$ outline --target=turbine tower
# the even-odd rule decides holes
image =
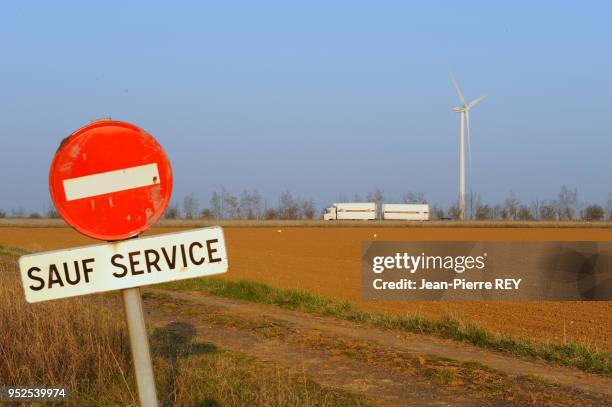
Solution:
[[[465,213],[465,134],[467,128],[467,141],[469,158],[470,172],[471,170],[471,157],[470,134],[470,128],[469,111],[486,97],[487,94],[479,97],[468,103],[465,100],[458,85],[453,76],[452,73],[449,73],[451,81],[459,99],[460,99],[461,105],[452,109],[452,111],[460,114],[460,182],[459,205],[459,219],[463,220]]]

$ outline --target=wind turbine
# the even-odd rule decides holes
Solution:
[[[479,97],[468,103],[465,100],[458,85],[453,76],[449,71],[450,78],[459,99],[460,99],[461,105],[452,109],[452,111],[460,114],[460,183],[459,206],[459,218],[463,221],[465,213],[465,131],[467,127],[467,142],[468,146],[470,173],[471,171],[471,157],[470,134],[470,128],[469,111],[486,97],[487,94]]]

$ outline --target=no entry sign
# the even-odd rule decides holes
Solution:
[[[172,172],[168,158],[157,141],[142,129],[127,123],[102,119],[82,128],[63,140],[51,163],[49,185],[51,197],[59,213],[67,223],[85,235],[112,243],[22,256],[19,261],[26,301],[35,302],[121,289],[132,353],[140,405],[144,407],[158,407],[157,397],[140,291],[140,286],[227,272],[228,264],[223,231],[220,227],[207,228],[140,239],[124,240],[138,235],[157,221],[167,207],[172,191]]]
[[[107,120],[94,122],[76,131],[62,142],[52,161],[49,177],[50,194],[57,210],[64,220],[81,233],[97,239],[111,241],[126,239],[137,235],[148,228],[159,219],[168,205],[172,189],[172,172],[168,158],[159,143],[145,131],[129,123]]]

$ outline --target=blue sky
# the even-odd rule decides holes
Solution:
[[[458,117],[450,109],[458,103],[447,74],[452,69],[468,100],[487,92],[491,95],[472,111],[472,173],[468,173],[468,185],[486,201],[498,202],[512,189],[521,200],[554,198],[563,184],[578,188],[581,200],[602,202],[612,188],[610,179],[612,139],[612,3],[608,2],[399,2],[276,2],[181,2],[4,2],[0,9],[0,208],[20,207],[41,211],[48,205],[47,177],[50,160],[60,140],[92,119],[107,116],[139,125],[160,140],[173,162],[176,200],[192,191],[205,203],[212,192],[224,186],[231,193],[256,187],[272,205],[284,189],[323,206],[346,196],[381,188],[390,201],[398,200],[404,191],[423,191],[431,202],[448,205],[458,193]]]

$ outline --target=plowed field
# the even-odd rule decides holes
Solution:
[[[574,340],[612,351],[612,302],[365,302],[360,300],[360,242],[364,240],[597,240],[612,240],[612,229],[580,228],[398,228],[373,227],[343,228],[291,227],[278,228],[256,227],[233,227],[225,229],[231,270],[222,277],[233,280],[248,279],[283,288],[297,288],[331,297],[347,299],[364,308],[400,314],[418,311],[431,316],[438,316],[449,313],[457,317],[463,317],[491,330],[518,336],[560,343]],[[0,245],[17,247],[37,251],[96,243],[67,228],[32,228],[0,227]],[[150,233],[165,233],[177,230],[172,228],[157,228]]]

